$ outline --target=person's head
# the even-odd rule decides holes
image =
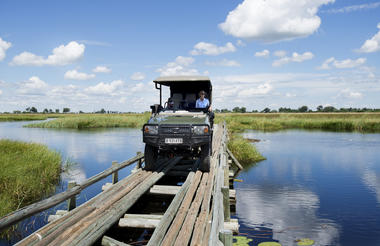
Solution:
[[[199,92],[199,97],[203,100],[205,98],[206,94],[206,92],[202,90]]]

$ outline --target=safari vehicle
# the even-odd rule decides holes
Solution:
[[[201,90],[205,91],[211,106],[212,85],[209,78],[205,76],[169,76],[167,77],[160,77],[154,80],[155,88],[160,91],[160,104],[151,105],[152,114],[149,120],[143,127],[143,141],[145,144],[145,169],[150,170],[156,169],[157,160],[162,157],[182,156],[185,158],[200,158],[199,170],[208,172],[210,168],[210,153],[212,141],[212,118],[208,108],[196,108],[196,101]],[[170,96],[166,102],[162,106],[162,91],[164,85],[170,88]]]

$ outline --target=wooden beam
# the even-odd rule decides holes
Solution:
[[[119,221],[118,226],[121,227],[140,228],[145,228],[147,229],[156,228],[160,221],[161,220],[159,220],[152,218],[121,218]]]
[[[103,236],[101,243],[102,246],[131,246],[130,244],[126,244],[122,242],[116,240],[112,238],[105,236]]]
[[[154,185],[149,191],[150,194],[165,195],[176,195],[179,191],[181,188],[181,186],[163,185]]]
[[[232,153],[227,147],[227,152],[230,157],[233,161],[233,162],[241,171],[243,168],[242,166]]]

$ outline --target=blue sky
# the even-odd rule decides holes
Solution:
[[[158,93],[154,90],[152,80],[161,75],[209,75],[214,85],[213,108],[231,108],[244,105],[249,110],[255,109],[287,107],[297,108],[305,104],[313,109],[319,105],[341,107],[380,107],[378,96],[380,92],[380,1],[304,0],[179,1],[4,1],[0,1],[0,112],[22,110],[33,105],[39,110],[69,107],[74,111],[82,110],[88,112],[101,109],[120,111],[144,111],[149,109],[149,105],[158,102]]]

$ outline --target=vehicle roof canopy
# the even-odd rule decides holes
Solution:
[[[183,84],[191,82],[206,83],[210,85],[211,87],[211,82],[209,78],[210,77],[204,76],[165,76],[161,77],[158,77],[152,82],[167,86],[170,86],[174,84]]]

